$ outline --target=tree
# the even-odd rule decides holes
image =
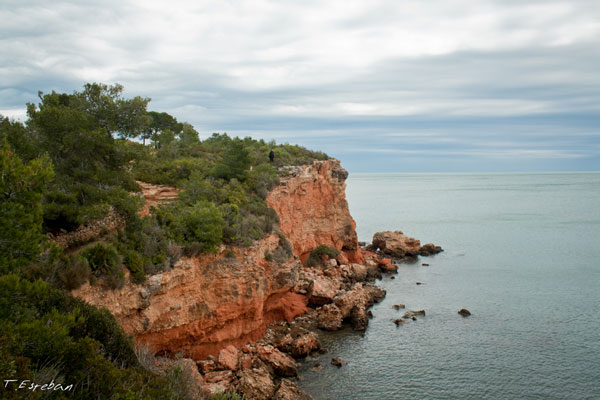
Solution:
[[[2,178],[0,182],[0,273],[4,274],[11,272],[30,263],[40,254],[44,240],[42,232],[42,199],[46,184],[53,176],[52,167],[48,156],[32,160],[26,166],[10,148],[6,139],[1,143],[0,154],[0,174]]]
[[[159,112],[151,111],[147,113],[147,117],[149,117],[149,123],[142,132],[142,138],[145,144],[145,139],[152,139],[156,148],[159,148],[161,144],[160,139],[161,134],[168,130],[174,135],[179,135],[183,128],[183,124],[179,123],[173,116],[165,112],[157,113]]]

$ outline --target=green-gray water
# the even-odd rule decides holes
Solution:
[[[446,251],[434,257],[421,258],[417,264],[400,266],[396,280],[386,278],[378,283],[387,290],[387,298],[372,309],[374,316],[365,335],[347,330],[325,335],[324,342],[330,353],[306,361],[301,368],[301,386],[317,400],[334,399],[600,399],[600,173],[545,173],[541,174],[354,174],[347,180],[347,195],[351,212],[356,221],[359,240],[370,242],[373,232],[400,229],[410,236],[442,246]],[[402,316],[391,305],[405,303],[408,309],[426,309],[427,316],[397,327],[389,319]],[[335,355],[346,363],[340,370],[328,363]],[[464,306],[474,314],[464,319],[456,313]],[[315,373],[309,369],[318,362],[326,367]]]

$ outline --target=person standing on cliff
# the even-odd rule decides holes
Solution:
[[[275,155],[273,149],[271,149],[269,155],[269,159],[271,163],[273,163]]]

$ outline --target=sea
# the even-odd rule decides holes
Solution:
[[[347,181],[347,198],[360,241],[370,242],[375,231],[400,230],[424,243],[432,242],[443,247],[445,251],[432,257],[422,257],[416,263],[400,264],[396,278],[385,277],[377,284],[387,290],[387,297],[371,309],[374,315],[366,332],[355,332],[350,329],[322,334],[322,343],[329,353],[307,359],[300,365],[301,387],[316,400],[339,399],[600,399],[600,172],[522,173],[351,174]],[[397,327],[391,320],[402,317],[403,311],[426,310],[426,315]],[[340,357],[344,365],[340,368],[330,364],[331,357]],[[463,318],[457,311],[467,308],[473,315]],[[394,310],[393,304],[405,304],[407,310]]]

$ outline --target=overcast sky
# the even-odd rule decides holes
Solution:
[[[25,103],[37,101],[37,90],[73,93],[87,82],[122,83],[127,96],[152,97],[149,109],[167,112],[194,125],[203,137],[219,132],[299,144],[334,155],[352,172],[600,170],[600,0],[368,0],[185,1],[123,0],[51,1],[1,0],[0,9],[0,114],[24,120]]]

